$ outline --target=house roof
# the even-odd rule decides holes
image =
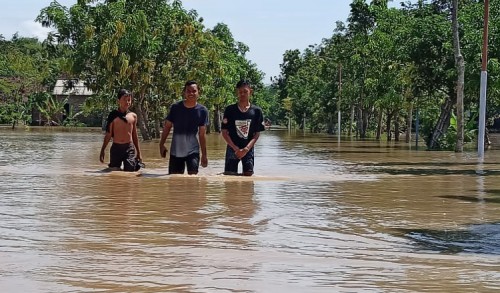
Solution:
[[[80,80],[74,82],[74,84],[72,88],[66,88],[65,83],[66,85],[67,81],[68,80],[60,79],[56,81],[56,84],[53,90],[53,95],[72,95],[89,96],[93,95],[93,92],[85,86],[84,81]]]

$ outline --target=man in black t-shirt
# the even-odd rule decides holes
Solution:
[[[262,109],[254,105],[251,105],[249,99],[252,93],[252,89],[250,83],[245,80],[240,80],[236,86],[238,99],[238,103],[227,106],[225,110],[221,127],[222,129],[222,135],[227,144],[225,160],[225,167],[224,174],[229,175],[234,175],[238,174],[238,165],[240,161],[242,162],[243,176],[252,176],[254,172],[254,146],[259,137],[259,133],[265,130],[263,119],[263,114]]]
[[[165,120],[164,126],[160,141],[160,155],[165,159],[167,152],[165,144],[171,130],[173,127],[173,135],[171,145],[169,163],[169,174],[184,174],[186,168],[189,175],[194,175],[198,173],[200,162],[200,150],[201,152],[201,166],[206,168],[208,163],[206,145],[206,127],[208,124],[208,111],[206,107],[197,102],[200,92],[198,84],[194,81],[187,81],[184,86],[183,93],[184,99],[172,105],[168,114]]]

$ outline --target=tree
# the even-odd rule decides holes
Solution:
[[[458,16],[458,0],[452,0],[452,19],[453,41],[454,46],[455,62],[457,70],[457,81],[456,88],[457,106],[456,104],[457,112],[456,118],[457,120],[457,139],[455,149],[456,152],[463,152],[464,136],[464,125],[463,121],[464,119],[463,106],[464,84],[465,67],[464,63],[464,59],[461,52],[460,45],[459,29]]]
[[[3,123],[11,123],[13,128],[21,121],[28,125],[31,121],[31,112],[35,102],[37,94],[51,89],[54,83],[55,77],[60,71],[58,60],[49,54],[46,47],[35,38],[27,38],[21,37],[16,34],[10,40],[0,39],[0,107],[1,119]]]
[[[181,96],[182,86],[186,80],[195,79],[202,85],[204,95],[199,99],[216,112],[225,104],[230,82],[232,89],[240,76],[251,76],[260,82],[262,74],[243,56],[248,49],[244,44],[233,41],[228,28],[221,25],[211,30],[205,29],[195,10],[186,12],[180,1],[150,0],[103,0],[101,1],[80,1],[68,9],[55,1],[42,10],[37,20],[45,26],[56,28],[56,32],[48,37],[51,43],[67,46],[73,52],[71,56],[71,68],[74,75],[83,80],[97,94],[87,103],[92,107],[106,114],[110,98],[118,88],[128,88],[134,92],[134,109],[138,115],[138,124],[143,139],[147,140],[159,135],[160,124],[170,105]]]

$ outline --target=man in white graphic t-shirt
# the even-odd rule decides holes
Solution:
[[[237,175],[239,162],[242,162],[243,175],[248,176],[252,176],[254,172],[254,146],[259,137],[259,133],[265,130],[264,124],[263,113],[260,107],[250,104],[249,100],[252,93],[252,89],[250,83],[245,80],[240,80],[236,86],[238,99],[238,103],[227,106],[225,110],[221,127],[222,129],[222,135],[227,144],[225,162],[225,167],[224,174],[229,175]]]

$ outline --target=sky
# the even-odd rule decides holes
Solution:
[[[351,0],[313,0],[309,1],[299,0],[253,0],[249,1],[241,0],[182,0],[183,5],[186,10],[196,10],[207,28],[212,28],[218,23],[225,23],[231,31],[235,40],[246,44],[250,50],[246,55],[265,75],[264,82],[269,83],[271,77],[279,75],[284,52],[288,50],[298,49],[302,51],[310,45],[320,44],[323,38],[331,37],[337,21],[346,22],[350,9]],[[47,30],[34,21],[42,8],[50,4],[52,0],[0,0],[0,32],[5,38],[10,39],[14,33],[18,32],[20,36],[37,37],[41,40],[45,38]],[[78,0],[59,0],[58,2],[65,6],[74,5]]]

